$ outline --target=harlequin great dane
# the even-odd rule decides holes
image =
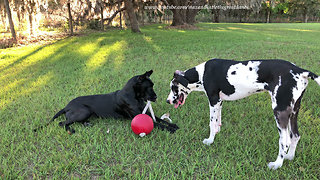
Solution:
[[[295,150],[300,137],[297,124],[297,118],[300,106],[301,99],[308,84],[308,78],[315,80],[320,86],[320,77],[310,71],[300,68],[289,62],[282,60],[262,60],[238,61],[218,59],[212,59],[197,66],[183,72],[178,70],[174,73],[174,77],[170,84],[171,91],[167,99],[168,104],[174,104],[175,108],[184,104],[188,94],[194,91],[201,91],[205,92],[209,100],[210,112],[210,133],[209,138],[203,140],[204,144],[209,145],[213,143],[215,135],[220,131],[222,102],[224,100],[231,101],[240,99],[259,92],[266,91],[270,94],[272,102],[272,107],[276,121],[280,137],[279,142],[279,153],[276,161],[268,164],[269,168],[276,169],[282,166],[284,159],[292,160],[295,154]]]

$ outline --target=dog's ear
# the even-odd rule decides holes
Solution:
[[[150,77],[153,72],[153,70],[149,70],[151,71],[148,71],[144,74],[148,77]]]
[[[149,70],[151,71],[148,71],[145,73],[139,76],[138,77],[138,81],[140,81],[140,82],[145,79],[147,78],[145,77],[150,77],[153,72],[153,70]]]
[[[176,70],[174,74],[174,78],[177,82],[181,84],[185,87],[187,87],[189,83],[189,81],[184,77],[185,73],[185,72],[178,70]]]
[[[183,76],[185,75],[185,72],[178,70],[177,69],[174,73],[174,77]]]
[[[185,87],[187,88],[187,87],[189,83],[189,82],[184,76],[178,75],[179,76],[175,77],[176,81],[181,84]]]

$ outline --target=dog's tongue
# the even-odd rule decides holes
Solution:
[[[175,104],[174,107],[177,108],[178,108],[180,103],[179,102]]]
[[[178,102],[174,105],[176,109],[177,108],[179,107],[179,106],[184,104],[184,100],[182,95],[180,95],[179,98]],[[183,101],[183,102],[182,103],[182,101]]]

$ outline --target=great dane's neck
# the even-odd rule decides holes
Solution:
[[[205,69],[205,63],[203,63],[185,71],[185,73],[184,77],[189,81],[188,86],[188,88],[192,91],[206,91],[204,90],[203,81],[203,77]]]

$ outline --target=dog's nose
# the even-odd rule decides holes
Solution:
[[[170,104],[170,100],[167,99],[166,101],[169,105]]]

